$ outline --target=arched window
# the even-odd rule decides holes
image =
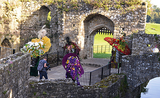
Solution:
[[[40,26],[46,25],[47,28],[50,28],[51,14],[50,16],[51,12],[46,6],[42,6],[39,11],[39,22],[41,22]]]

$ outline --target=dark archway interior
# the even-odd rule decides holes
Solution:
[[[47,25],[45,26],[50,27],[48,26],[49,24],[47,18],[48,18],[48,14],[50,11],[46,6],[42,6],[39,11],[39,21],[41,21],[41,22],[40,26]]]
[[[11,48],[11,45],[8,39],[6,38],[2,41],[1,45],[2,47],[6,47]]]

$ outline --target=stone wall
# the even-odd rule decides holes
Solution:
[[[134,33],[132,37],[133,37],[132,44],[132,55],[139,55],[147,53],[152,51],[152,50],[156,45],[160,50],[160,35],[155,35],[157,34],[153,35],[155,34],[136,34]]]
[[[146,5],[136,6],[134,10],[130,10],[122,9],[124,10],[109,9],[107,12],[105,9],[101,8],[93,8],[93,6],[88,5],[84,3],[81,3],[77,10],[73,10],[63,13],[61,25],[60,27],[61,31],[63,34],[60,38],[59,44],[61,47],[64,46],[65,40],[63,39],[67,36],[70,36],[71,40],[77,44],[81,49],[80,55],[83,59],[84,57],[91,58],[93,57],[93,49],[94,37],[97,32],[96,31],[102,28],[106,28],[110,30],[116,39],[122,35],[121,32],[123,28],[125,30],[122,32],[126,33],[127,36],[131,34],[136,31],[138,32],[138,30],[144,30],[145,26],[146,14]],[[124,14],[123,10],[127,11]],[[132,8],[128,8],[126,9],[130,9]]]
[[[93,86],[84,86],[84,88],[83,88],[80,86],[75,85],[70,79],[60,80],[44,80],[40,81],[36,80],[29,80],[29,88],[30,92],[28,98],[38,98],[36,97],[43,98],[110,98],[121,97],[126,98],[124,97],[127,90],[125,85],[127,85],[125,81],[125,76],[123,75],[112,75],[108,77],[102,80],[103,81],[96,84]]]
[[[1,0],[2,4],[0,8],[2,15],[0,15],[0,18],[4,19],[3,15],[7,15],[7,13],[11,13],[8,15],[11,16],[5,19],[9,21],[7,23],[3,21],[1,22],[0,23],[0,32],[2,32],[2,35],[7,34],[7,32],[11,35],[9,36],[1,36],[1,43],[5,37],[6,38],[8,39],[10,43],[12,48],[16,48],[17,50],[33,38],[37,38],[37,32],[41,29],[43,25],[47,25],[47,28],[45,28],[48,32],[47,36],[51,39],[52,45],[52,46],[49,52],[50,52],[54,53],[58,51],[60,54],[63,50],[62,48],[65,44],[65,38],[66,36],[70,36],[71,40],[77,44],[80,48],[81,50],[80,55],[83,59],[85,57],[90,58],[94,57],[93,56],[93,48],[94,36],[97,32],[96,31],[102,28],[106,28],[111,31],[115,38],[120,37],[122,34],[121,30],[123,29],[125,34],[129,35],[138,30],[144,30],[145,26],[146,16],[146,5],[141,5],[129,7],[125,7],[124,9],[117,9],[113,7],[110,7],[108,11],[103,8],[97,8],[91,5],[85,3],[83,0],[79,1],[76,8],[72,5],[64,5],[71,10],[66,11],[65,12],[63,7],[52,4],[48,4],[44,2],[42,1],[44,0],[33,0],[21,2],[19,0],[12,2],[14,1]],[[4,3],[4,1],[8,2],[11,5],[17,5],[9,10],[5,11],[6,7]],[[51,12],[51,20],[48,24],[47,22],[47,17],[49,12]]]
[[[148,81],[153,78],[158,77],[160,76],[160,57],[159,53],[153,53],[152,50],[157,44],[157,48],[159,48],[160,50],[160,35],[152,34],[146,34],[143,32],[138,32],[140,33],[135,33],[129,37],[127,38],[130,38],[132,42],[131,49],[132,53],[133,54],[129,55],[122,56],[122,67],[121,72],[127,75],[128,81],[127,79],[130,88],[133,89],[138,86],[147,81]]]
[[[139,55],[130,55],[122,56],[122,62],[121,73],[123,73],[127,76],[127,80],[129,88],[133,90],[135,88],[139,86],[143,83],[150,80],[151,79],[155,78],[156,77],[160,77],[160,54],[158,53],[153,53],[149,52],[151,53],[147,53]]]
[[[20,26],[19,22],[21,21],[21,5],[19,1],[19,0],[10,1],[6,0],[1,0],[0,3],[0,13],[1,11],[0,18],[0,46],[12,48],[15,48],[17,52],[19,50],[18,47],[19,49],[20,37]],[[10,44],[8,45],[5,44]]]
[[[18,53],[11,55],[6,58],[0,59],[0,98],[28,98],[26,97],[28,93],[28,80],[30,76],[29,77],[30,69],[30,63],[31,59],[30,54],[26,54],[20,53],[18,51]]]

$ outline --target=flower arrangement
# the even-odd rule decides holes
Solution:
[[[127,44],[127,42],[125,42],[125,41],[122,36],[119,40],[119,44],[120,44],[118,47],[118,49],[122,49],[120,50],[125,51],[125,48]]]
[[[21,48],[21,51],[24,53],[31,53],[31,57],[37,58],[35,57],[40,56],[42,55],[46,53],[44,52],[48,52],[51,46],[50,39],[46,36],[45,36],[47,33],[45,29],[42,29],[46,26],[44,25],[40,31],[38,31],[38,38],[33,39],[29,42],[22,47],[24,48]]]
[[[110,45],[114,47],[119,51],[126,55],[129,55],[131,53],[127,43],[123,38],[122,36],[120,39],[111,38],[109,37],[105,37],[104,40],[107,41]]]
[[[49,50],[51,46],[50,39],[47,37],[45,35],[42,39],[36,39],[38,38],[34,39],[33,39],[29,42],[22,47],[24,48],[21,48],[21,51],[24,53],[31,53],[31,57],[37,58],[35,57],[40,56],[44,54],[45,54],[45,52],[49,51]]]
[[[22,47],[24,48],[21,48],[21,51],[25,53],[31,53],[31,57],[36,57],[44,54],[44,52],[45,51],[41,50],[45,48],[45,46],[42,41],[36,42],[30,42],[32,41],[28,42],[25,46]]]

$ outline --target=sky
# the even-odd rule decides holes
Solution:
[[[156,7],[160,7],[160,0],[151,0],[151,4],[156,5],[158,6]]]

